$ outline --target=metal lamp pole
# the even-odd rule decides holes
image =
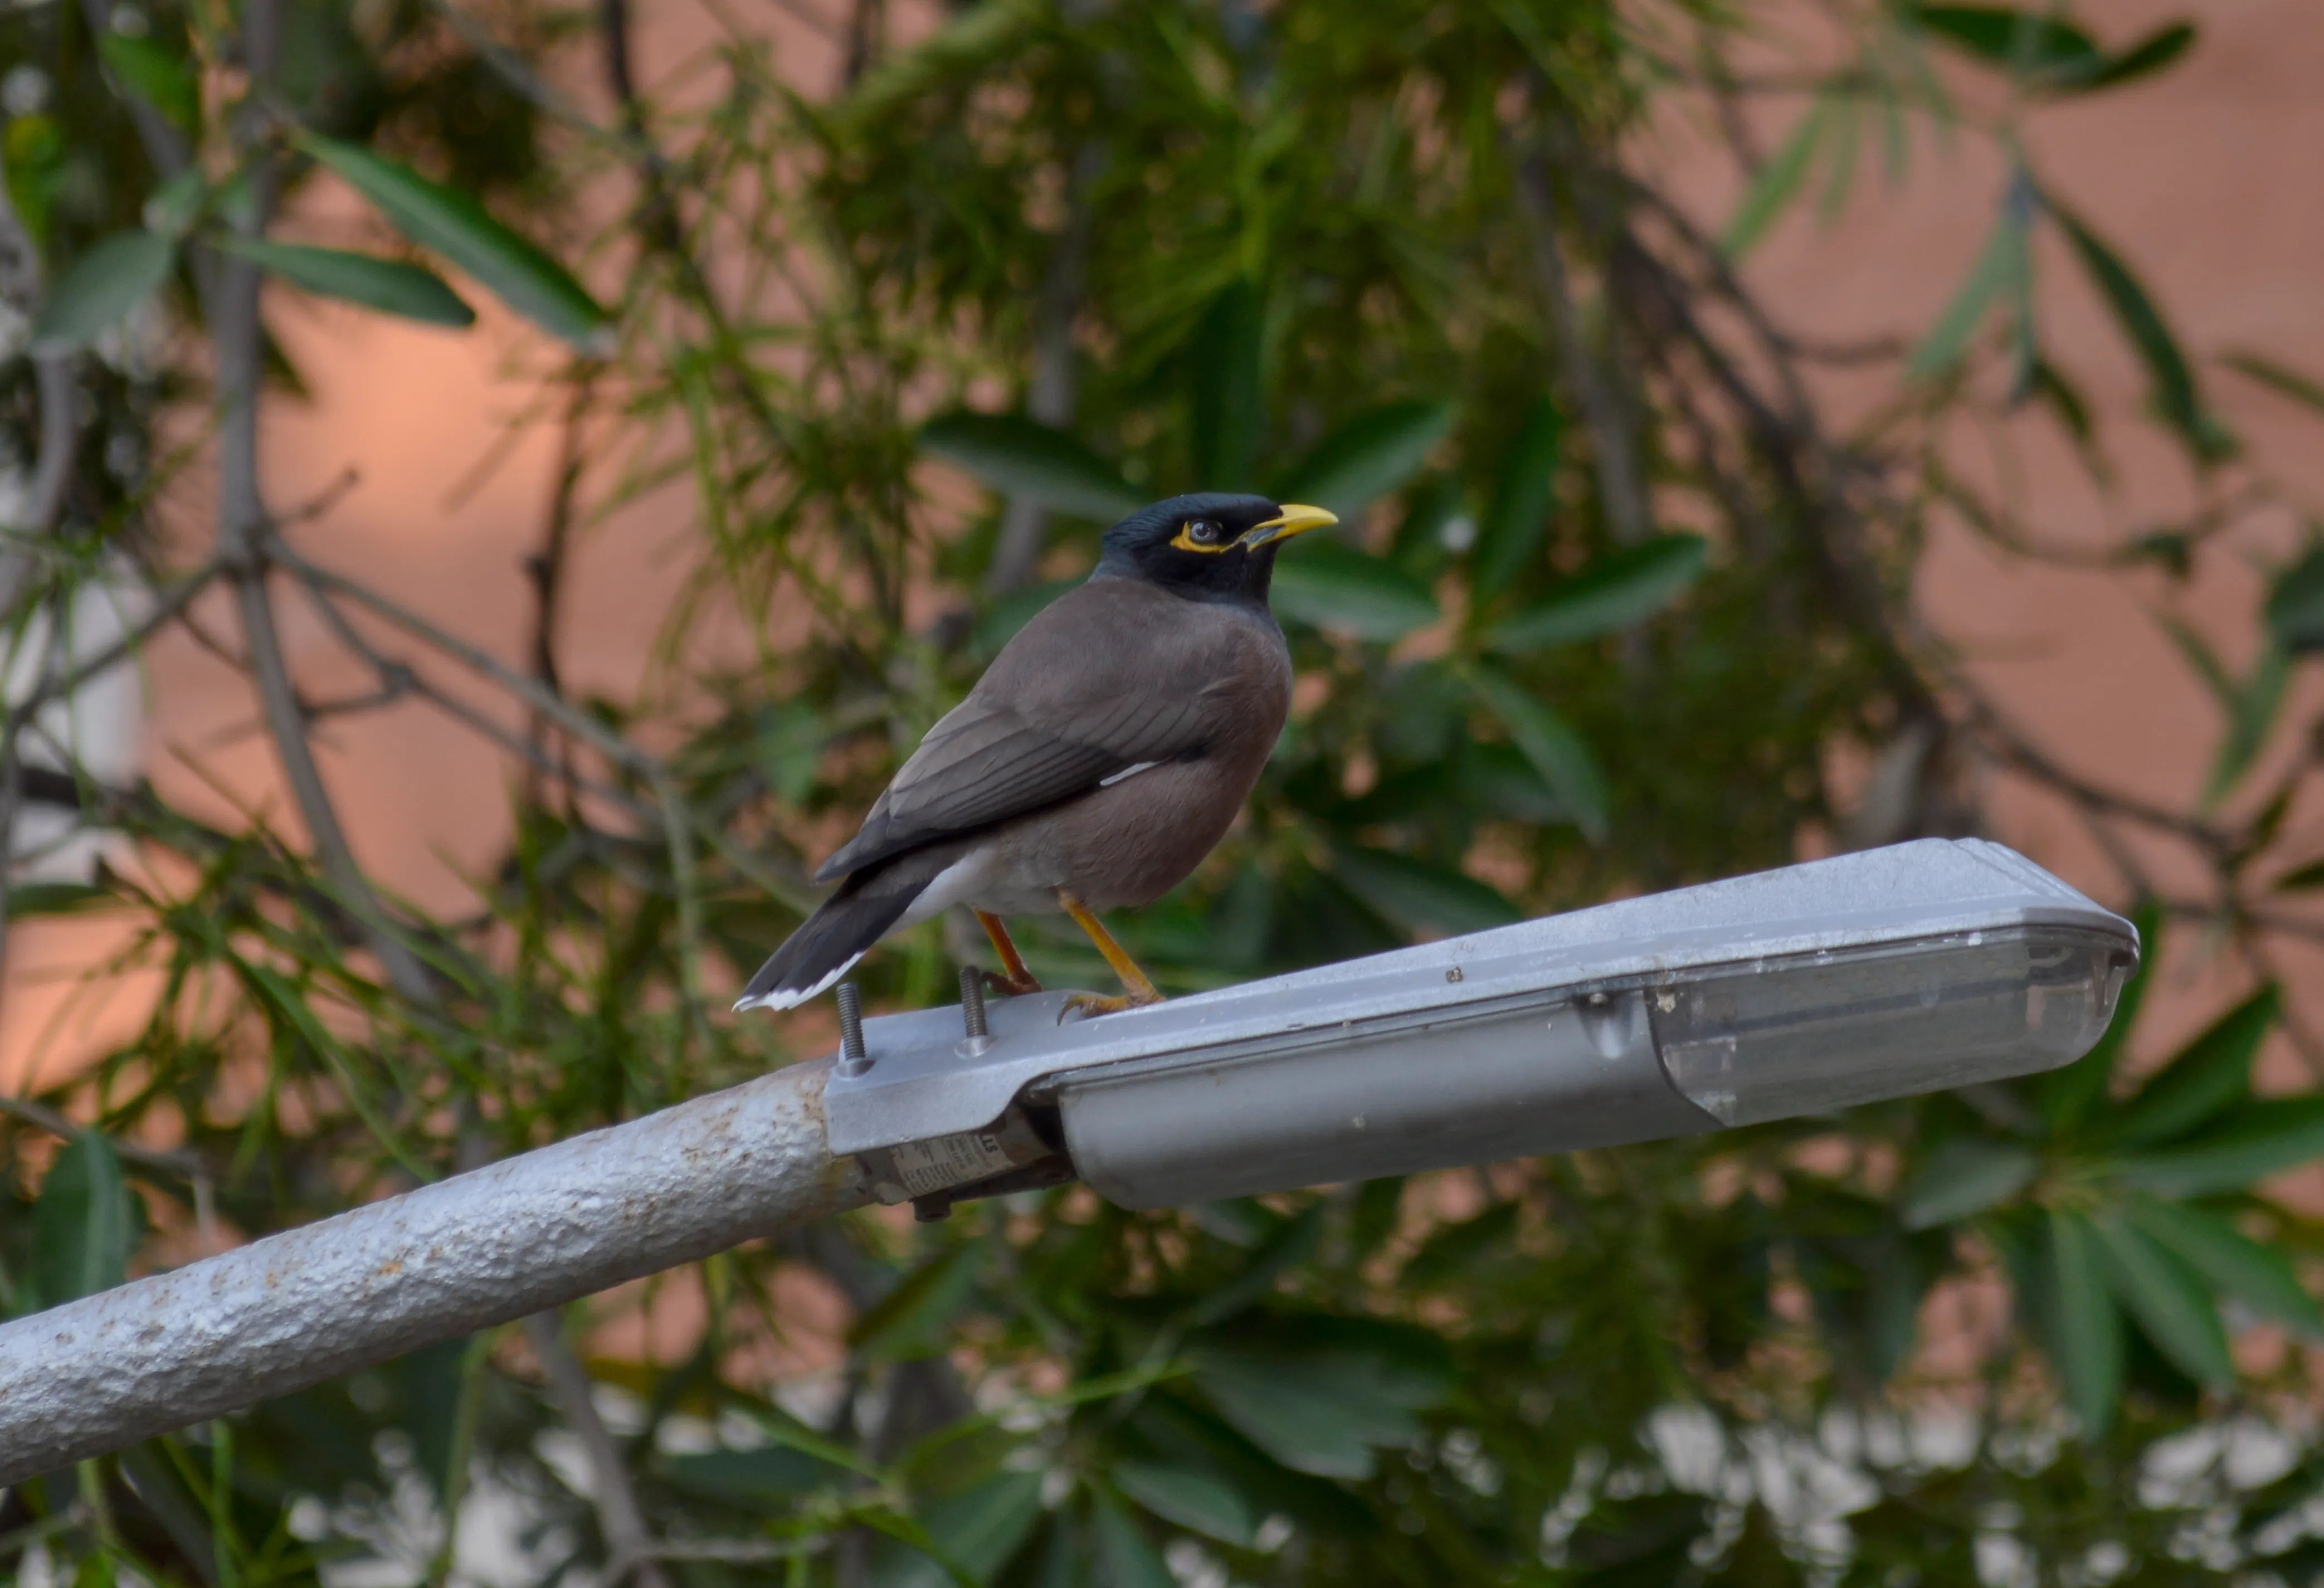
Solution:
[[[1974,841],[1925,841],[1611,904],[1061,1026],[1061,993],[849,1021],[841,1054],[496,1164],[0,1326],[0,1485],[15,1482],[459,1334],[502,1323],[876,1199],[940,1217],[957,1201],[1080,1178],[1122,1205],[1148,1207],[1711,1131],[2055,1067],[2080,1057],[2102,1034],[2141,948],[2133,928],[2009,850]]]

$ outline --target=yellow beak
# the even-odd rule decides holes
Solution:
[[[1314,529],[1334,525],[1339,522],[1336,514],[1320,507],[1296,503],[1281,503],[1277,516],[1256,524],[1240,538],[1240,544],[1248,549],[1253,549],[1293,537]]]

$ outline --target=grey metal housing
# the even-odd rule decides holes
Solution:
[[[1148,1206],[1700,1131],[1776,1114],[1736,1109],[1731,1077],[1708,1076],[1722,1050],[1686,1020],[1676,988],[1770,974],[1769,988],[1803,988],[1842,961],[1854,974],[1851,1017],[1867,1020],[1857,1051],[1761,1098],[1794,1113],[2050,1067],[2074,1058],[2099,1036],[2140,947],[2132,926],[2006,847],[1978,840],[1927,840],[1627,900],[1059,1026],[1056,993],[993,1004],[991,1043],[971,1051],[954,1011],[929,1011],[866,1022],[868,1069],[832,1079],[826,1102],[835,1153],[861,1152],[980,1131],[1018,1100],[1057,1104],[1074,1167],[1093,1187],[1125,1205]],[[1992,959],[2006,937],[2024,971],[2020,982],[1996,983]],[[2059,1016],[2038,1028],[2009,1026],[2011,997]],[[1953,1027],[1970,1018],[1978,1039],[1961,1049]],[[1984,1000],[1965,1004],[1946,989],[1950,978]],[[1762,1054],[1753,1074],[1775,1076],[1781,1060]],[[1682,1050],[1691,1062],[1682,1074],[1665,1061]],[[1895,1002],[1916,990],[1925,1012]]]

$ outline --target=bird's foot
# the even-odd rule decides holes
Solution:
[[[1107,995],[1090,993],[1074,993],[1066,998],[1058,1013],[1058,1023],[1062,1024],[1069,1013],[1091,1017],[1152,1005],[1165,1001],[1160,993]]]
[[[987,969],[983,974],[985,989],[990,993],[1006,996],[1019,996],[1039,992],[1044,990],[1041,983],[1028,973],[1019,975],[1012,975]]]

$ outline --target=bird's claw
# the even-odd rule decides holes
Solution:
[[[983,972],[984,984],[989,993],[1005,996],[1019,996],[1039,992],[1044,990],[1041,983],[1029,974],[1018,977],[988,969]]]
[[[1069,1013],[1091,1017],[1152,1005],[1164,1001],[1161,995],[1104,995],[1091,993],[1076,993],[1067,996],[1056,1018],[1061,1025]]]

